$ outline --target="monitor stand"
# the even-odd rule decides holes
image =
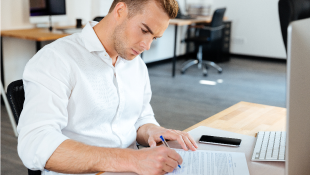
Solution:
[[[53,31],[52,22],[51,15],[49,15],[49,31],[52,32]]]

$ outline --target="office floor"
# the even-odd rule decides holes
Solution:
[[[180,74],[181,63],[185,61],[179,61],[177,65],[177,73],[175,78],[171,78],[171,64],[159,65],[149,67],[149,72],[153,95],[151,103],[157,120],[164,127],[183,130],[241,101],[244,101],[281,107],[285,107],[286,63],[279,61],[267,61],[248,59],[232,58],[230,62],[219,64],[223,69],[223,74],[218,74],[216,70],[211,67],[207,77],[202,77],[202,71],[195,66],[190,68],[184,75]],[[205,85],[199,84],[200,80],[205,80],[217,82],[222,82],[215,85]]]
[[[177,61],[177,70],[175,79],[171,77],[171,63],[165,63],[148,66],[153,94],[151,103],[157,120],[162,126],[167,128],[183,130],[241,101],[251,102],[282,107],[285,107],[286,64],[282,61],[255,60],[251,59],[232,58],[230,62],[218,64],[223,68],[223,74],[218,74],[214,69],[210,68],[208,77],[203,77],[202,72],[195,67],[190,68],[184,75],[181,75],[179,70],[184,60]],[[14,136],[5,107],[1,105],[1,174],[6,175],[26,175],[27,171],[18,156],[16,150],[17,140]],[[199,84],[200,80],[204,80],[213,81],[217,83],[216,85],[207,85]]]

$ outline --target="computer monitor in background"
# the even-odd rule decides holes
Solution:
[[[29,0],[30,14],[30,22],[33,23],[37,24],[42,23],[49,23],[49,17],[51,16],[53,22],[58,22],[66,20],[66,0]]]
[[[288,49],[287,72],[287,132],[286,165],[286,175],[301,175],[310,174],[310,31],[310,18],[296,21],[291,23],[288,29]]]

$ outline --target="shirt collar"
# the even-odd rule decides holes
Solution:
[[[108,54],[100,41],[93,28],[93,27],[99,23],[100,22],[92,21],[90,23],[89,21],[83,29],[82,32],[82,37],[86,48],[89,52],[98,51],[102,51],[106,53],[108,55]],[[129,62],[129,61],[119,56],[118,59],[119,60],[123,61],[124,63]],[[108,56],[105,58],[109,58],[112,59]]]
[[[102,51],[106,52],[106,51],[103,46],[96,34],[94,30],[93,29],[94,26],[98,24],[98,22],[92,21],[93,22],[88,22],[84,28],[83,27],[82,33],[82,37],[86,48],[89,52],[98,51]]]

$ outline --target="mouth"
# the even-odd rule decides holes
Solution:
[[[141,53],[137,51],[135,51],[137,50],[132,49],[134,55],[139,55]]]

